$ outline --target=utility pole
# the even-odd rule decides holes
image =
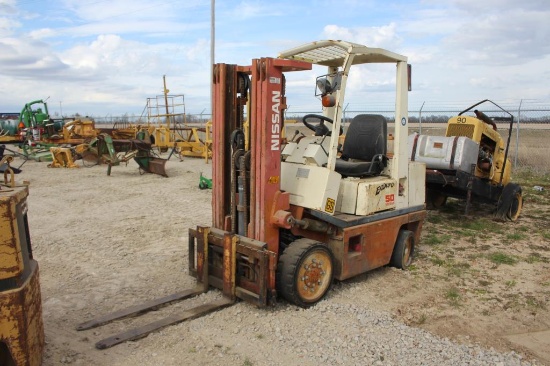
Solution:
[[[165,103],[166,115],[166,120],[168,132],[170,129],[170,118],[168,102],[168,95],[169,91],[166,86],[165,74],[164,76],[163,74],[163,91]]]

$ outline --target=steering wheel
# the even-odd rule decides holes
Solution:
[[[333,123],[333,120],[330,118],[322,115],[312,114],[306,114],[302,119],[303,124],[309,129],[315,133],[315,136],[331,136],[331,130],[323,123],[326,122]],[[319,124],[315,126],[306,121],[311,118],[315,118],[320,120]],[[340,136],[343,132],[343,129],[344,128],[340,127]]]

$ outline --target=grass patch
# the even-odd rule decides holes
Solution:
[[[518,283],[514,280],[509,280],[511,281],[506,281],[505,285],[506,285],[507,288],[512,288],[516,286],[517,284]]]
[[[490,285],[491,283],[490,281],[484,280],[478,280],[478,284],[484,287],[486,287]]]
[[[517,263],[518,261],[516,257],[500,252],[495,252],[493,253],[492,253],[487,256],[490,261],[498,265],[502,264],[513,265]]]
[[[440,224],[444,222],[445,220],[445,219],[442,215],[436,214],[431,214],[433,215],[428,215],[427,219],[427,222],[434,224]]]
[[[510,309],[516,310],[521,307],[520,303],[519,294],[506,294],[502,296],[507,300],[504,304],[504,308],[505,310]]]
[[[416,325],[420,325],[425,324],[427,319],[427,315],[425,314],[421,314],[420,316],[415,322]]]
[[[455,262],[451,262],[446,265],[448,272],[449,275],[452,275],[457,277],[461,277],[467,272],[470,267],[470,264],[465,262],[459,262],[453,263]]]
[[[541,256],[539,253],[533,252],[526,258],[525,257],[525,262],[526,262],[530,264],[538,263],[540,262],[547,263],[549,262],[548,258]]]
[[[430,257],[430,261],[434,264],[438,266],[443,266],[445,264],[445,260],[440,258],[437,256],[434,255]]]
[[[516,233],[511,233],[506,235],[506,239],[509,240],[517,241],[522,240],[527,238],[527,235],[523,233],[514,232]]]
[[[514,171],[514,181],[523,186],[546,185],[542,182],[548,182],[550,179],[550,174],[546,173],[542,173],[542,174],[534,169],[527,167],[520,168],[516,168]]]
[[[438,235],[434,233],[429,233],[423,238],[422,243],[430,246],[434,246],[449,242],[451,238],[451,236],[446,234],[440,235]]]
[[[526,303],[529,307],[539,309],[545,309],[546,307],[546,305],[544,301],[536,299],[535,297],[531,296],[527,296],[526,299]]]
[[[465,229],[476,231],[495,232],[497,226],[493,222],[488,220],[484,218],[477,218],[474,220],[470,220],[462,221],[459,223],[460,227],[464,228]]]
[[[455,307],[459,307],[461,298],[460,291],[456,287],[452,287],[447,290],[445,294],[445,298],[447,299],[451,306]]]
[[[475,289],[473,289],[472,292],[477,295],[485,295],[489,293],[489,291],[485,289],[477,288]]]

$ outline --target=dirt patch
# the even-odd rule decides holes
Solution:
[[[397,286],[392,285],[388,291],[377,296],[374,305],[381,309],[388,308],[400,319],[407,323],[456,340],[477,343],[500,350],[511,350],[528,353],[532,351],[546,362],[550,363],[547,353],[537,351],[545,341],[545,347],[549,348],[548,338],[541,338],[530,348],[530,340],[508,336],[513,334],[546,331],[550,328],[550,313],[548,307],[550,299],[550,232],[547,226],[547,218],[550,211],[547,205],[547,191],[539,192],[524,186],[525,204],[522,216],[517,223],[493,221],[491,207],[484,205],[474,205],[470,210],[471,216],[464,215],[464,202],[450,201],[442,211],[429,211],[414,265],[409,274],[396,280]],[[381,278],[380,288],[388,279]]]

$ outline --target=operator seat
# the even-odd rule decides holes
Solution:
[[[379,175],[387,164],[387,122],[384,116],[371,114],[361,114],[354,117],[349,126],[344,141],[342,154],[340,158],[336,160],[335,171],[341,174],[345,177],[357,177],[374,176]]]

